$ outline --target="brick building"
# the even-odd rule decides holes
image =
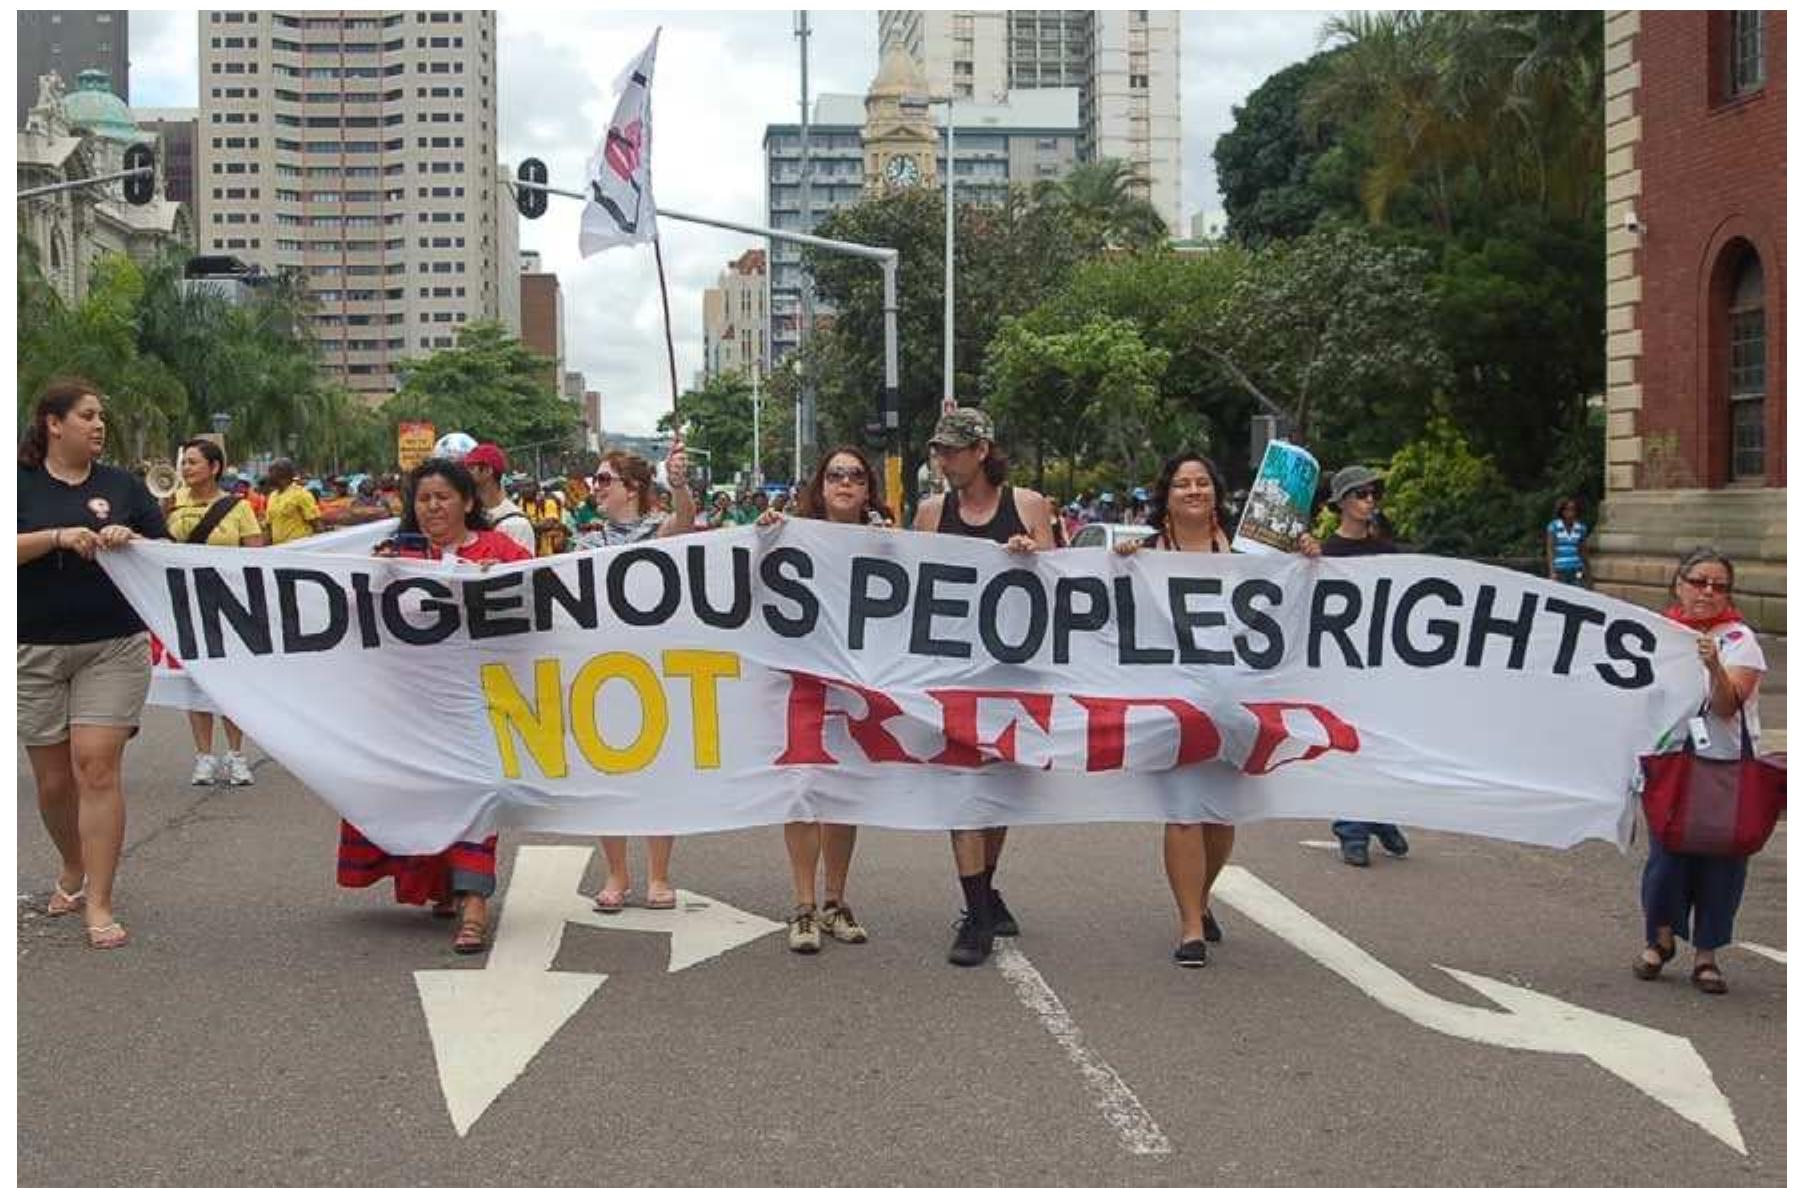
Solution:
[[[1787,69],[1783,12],[1629,11],[1609,12],[1606,23],[1608,306],[1607,328],[1608,498],[1602,511],[1594,570],[1603,589],[1662,607],[1677,557],[1696,544],[1714,544],[1738,563],[1736,600],[1753,624],[1777,633],[1785,631],[1787,513],[1785,295]]]

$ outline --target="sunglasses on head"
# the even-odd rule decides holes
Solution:
[[[825,479],[830,482],[837,483],[864,484],[868,477],[867,472],[860,467],[853,468],[828,468],[825,473]]]
[[[1731,583],[1724,579],[1713,579],[1684,576],[1681,580],[1698,590],[1722,594],[1728,593],[1731,589]]]

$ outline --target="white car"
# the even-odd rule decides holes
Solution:
[[[1085,525],[1074,535],[1069,547],[1092,547],[1113,548],[1121,540],[1150,537],[1155,534],[1153,529],[1145,525],[1130,525],[1099,522]]]

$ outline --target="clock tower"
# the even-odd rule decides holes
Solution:
[[[937,130],[926,105],[906,106],[903,100],[926,101],[930,90],[915,62],[903,48],[895,45],[886,52],[866,99],[866,120],[862,135],[864,192],[875,198],[919,186],[933,186],[936,182]]]

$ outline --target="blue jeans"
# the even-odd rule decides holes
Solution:
[[[1732,942],[1732,924],[1742,899],[1747,867],[1746,859],[1675,854],[1665,851],[1655,839],[1650,839],[1649,855],[1642,876],[1641,897],[1647,943],[1656,942],[1659,928],[1669,925],[1675,934],[1703,950],[1716,950]]]
[[[1398,832],[1397,826],[1391,824],[1355,821],[1335,821],[1332,827],[1334,834],[1344,846],[1354,844],[1365,846],[1373,836],[1379,836],[1382,840]]]

